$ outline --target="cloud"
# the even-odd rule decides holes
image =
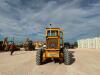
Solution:
[[[8,0],[0,0],[0,32],[1,36],[9,36],[9,35],[17,37],[22,39],[25,37],[30,37],[34,40],[43,40],[44,38],[44,31],[45,27],[49,26],[49,23],[52,23],[53,25],[53,27],[59,27],[63,28],[64,32],[64,35],[65,41],[75,41],[82,38],[86,38],[100,36],[100,20],[100,1],[98,0],[62,0],[39,0],[41,1],[35,0],[12,0],[14,1]]]

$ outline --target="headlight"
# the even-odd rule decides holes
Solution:
[[[60,46],[61,49],[63,46]]]

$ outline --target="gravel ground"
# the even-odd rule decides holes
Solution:
[[[74,57],[73,58],[74,60],[72,64],[70,65],[64,65],[62,62],[62,64],[51,62],[43,65],[37,66],[35,62],[36,51],[16,51],[11,57],[10,52],[4,52],[0,53],[0,75],[100,75],[100,50],[90,49],[73,49],[71,50],[70,50],[73,54]]]

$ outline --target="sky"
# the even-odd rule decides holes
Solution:
[[[28,37],[33,40],[45,40],[45,29],[47,26],[48,28],[50,23],[51,23],[53,27],[59,27],[63,29],[64,35],[64,40],[67,41],[75,41],[81,39],[89,38],[98,37],[100,36],[100,0],[0,0],[0,40],[1,40],[5,37],[13,37],[13,35],[16,39],[17,40],[22,40]]]

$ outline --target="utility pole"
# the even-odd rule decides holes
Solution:
[[[13,37],[13,45],[14,43],[14,35]]]

